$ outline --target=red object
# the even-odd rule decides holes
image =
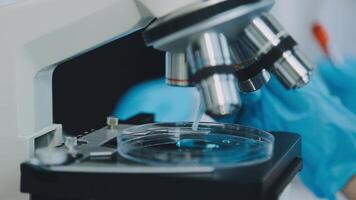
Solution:
[[[321,47],[324,53],[328,56],[330,56],[329,45],[329,37],[327,32],[323,25],[317,22],[315,22],[312,28],[313,34],[318,43]]]

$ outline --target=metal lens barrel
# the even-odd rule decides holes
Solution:
[[[223,34],[214,32],[207,32],[195,38],[188,47],[187,52],[188,62],[191,68],[193,79],[202,97],[205,104],[206,112],[207,113],[213,116],[222,116],[231,114],[241,107],[241,103],[237,81],[234,75],[234,69],[227,40]]]
[[[301,87],[307,84],[314,68],[314,67],[299,49],[297,44],[293,39],[271,14],[264,14],[254,19],[253,19],[251,23],[246,27],[241,36],[240,42],[246,47],[253,51],[260,63],[259,64],[266,65],[277,77],[284,86],[288,89],[292,89]]]

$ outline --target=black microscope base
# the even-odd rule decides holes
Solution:
[[[299,135],[287,133],[273,133],[276,139],[275,143],[274,156],[270,161],[254,166],[217,170],[211,173],[187,174],[129,174],[125,173],[65,172],[52,171],[27,163],[21,164],[21,192],[30,194],[32,200],[84,200],[149,199],[161,200],[165,199],[187,199],[198,198],[196,199],[214,200],[227,198],[255,200],[264,199],[277,199],[284,189],[302,168],[301,151],[301,140]]]

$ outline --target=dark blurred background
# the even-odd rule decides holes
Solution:
[[[66,134],[77,135],[90,130],[100,128],[104,126],[106,122],[106,117],[111,115],[117,103],[127,90],[136,84],[152,78],[156,78],[164,76],[164,53],[152,49],[145,46],[141,36],[141,30],[99,48],[63,63],[56,68],[53,78],[53,100],[54,122],[62,124]]]

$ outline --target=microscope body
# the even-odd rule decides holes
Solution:
[[[311,69],[296,49],[296,44],[289,38],[287,33],[267,14],[274,2],[270,0],[229,1],[225,0],[179,0],[173,1],[159,0],[34,0],[11,1],[5,5],[0,4],[0,56],[0,89],[2,93],[0,98],[1,148],[0,154],[9,160],[4,161],[0,173],[0,199],[17,199],[26,198],[19,194],[19,163],[33,156],[36,149],[44,146],[61,144],[63,139],[62,127],[58,124],[53,124],[52,101],[52,74],[57,65],[69,59],[82,54],[149,25],[155,17],[159,19],[147,28],[144,37],[148,45],[167,52],[167,83],[176,86],[197,86],[204,100],[207,113],[216,116],[230,114],[240,108],[239,90],[250,92],[260,88],[269,80],[269,71],[274,72],[288,88],[296,88],[307,82]],[[261,67],[261,59],[269,61],[266,65]],[[245,70],[251,67],[245,62],[250,60],[253,70]],[[235,73],[242,69],[242,74]],[[274,59],[267,59],[272,55]]]
[[[124,36],[138,29],[146,27],[154,17],[144,6],[147,1],[117,0],[24,0],[9,2],[5,4],[0,2],[0,53],[1,57],[0,62],[0,121],[1,125],[0,130],[0,155],[5,159],[1,162],[0,181],[0,199],[25,199],[26,197],[20,194],[20,163],[33,156],[36,148],[46,145],[46,141],[50,140],[53,144],[62,143],[62,129],[60,124],[53,124],[52,101],[52,75],[56,66],[63,62]]]

